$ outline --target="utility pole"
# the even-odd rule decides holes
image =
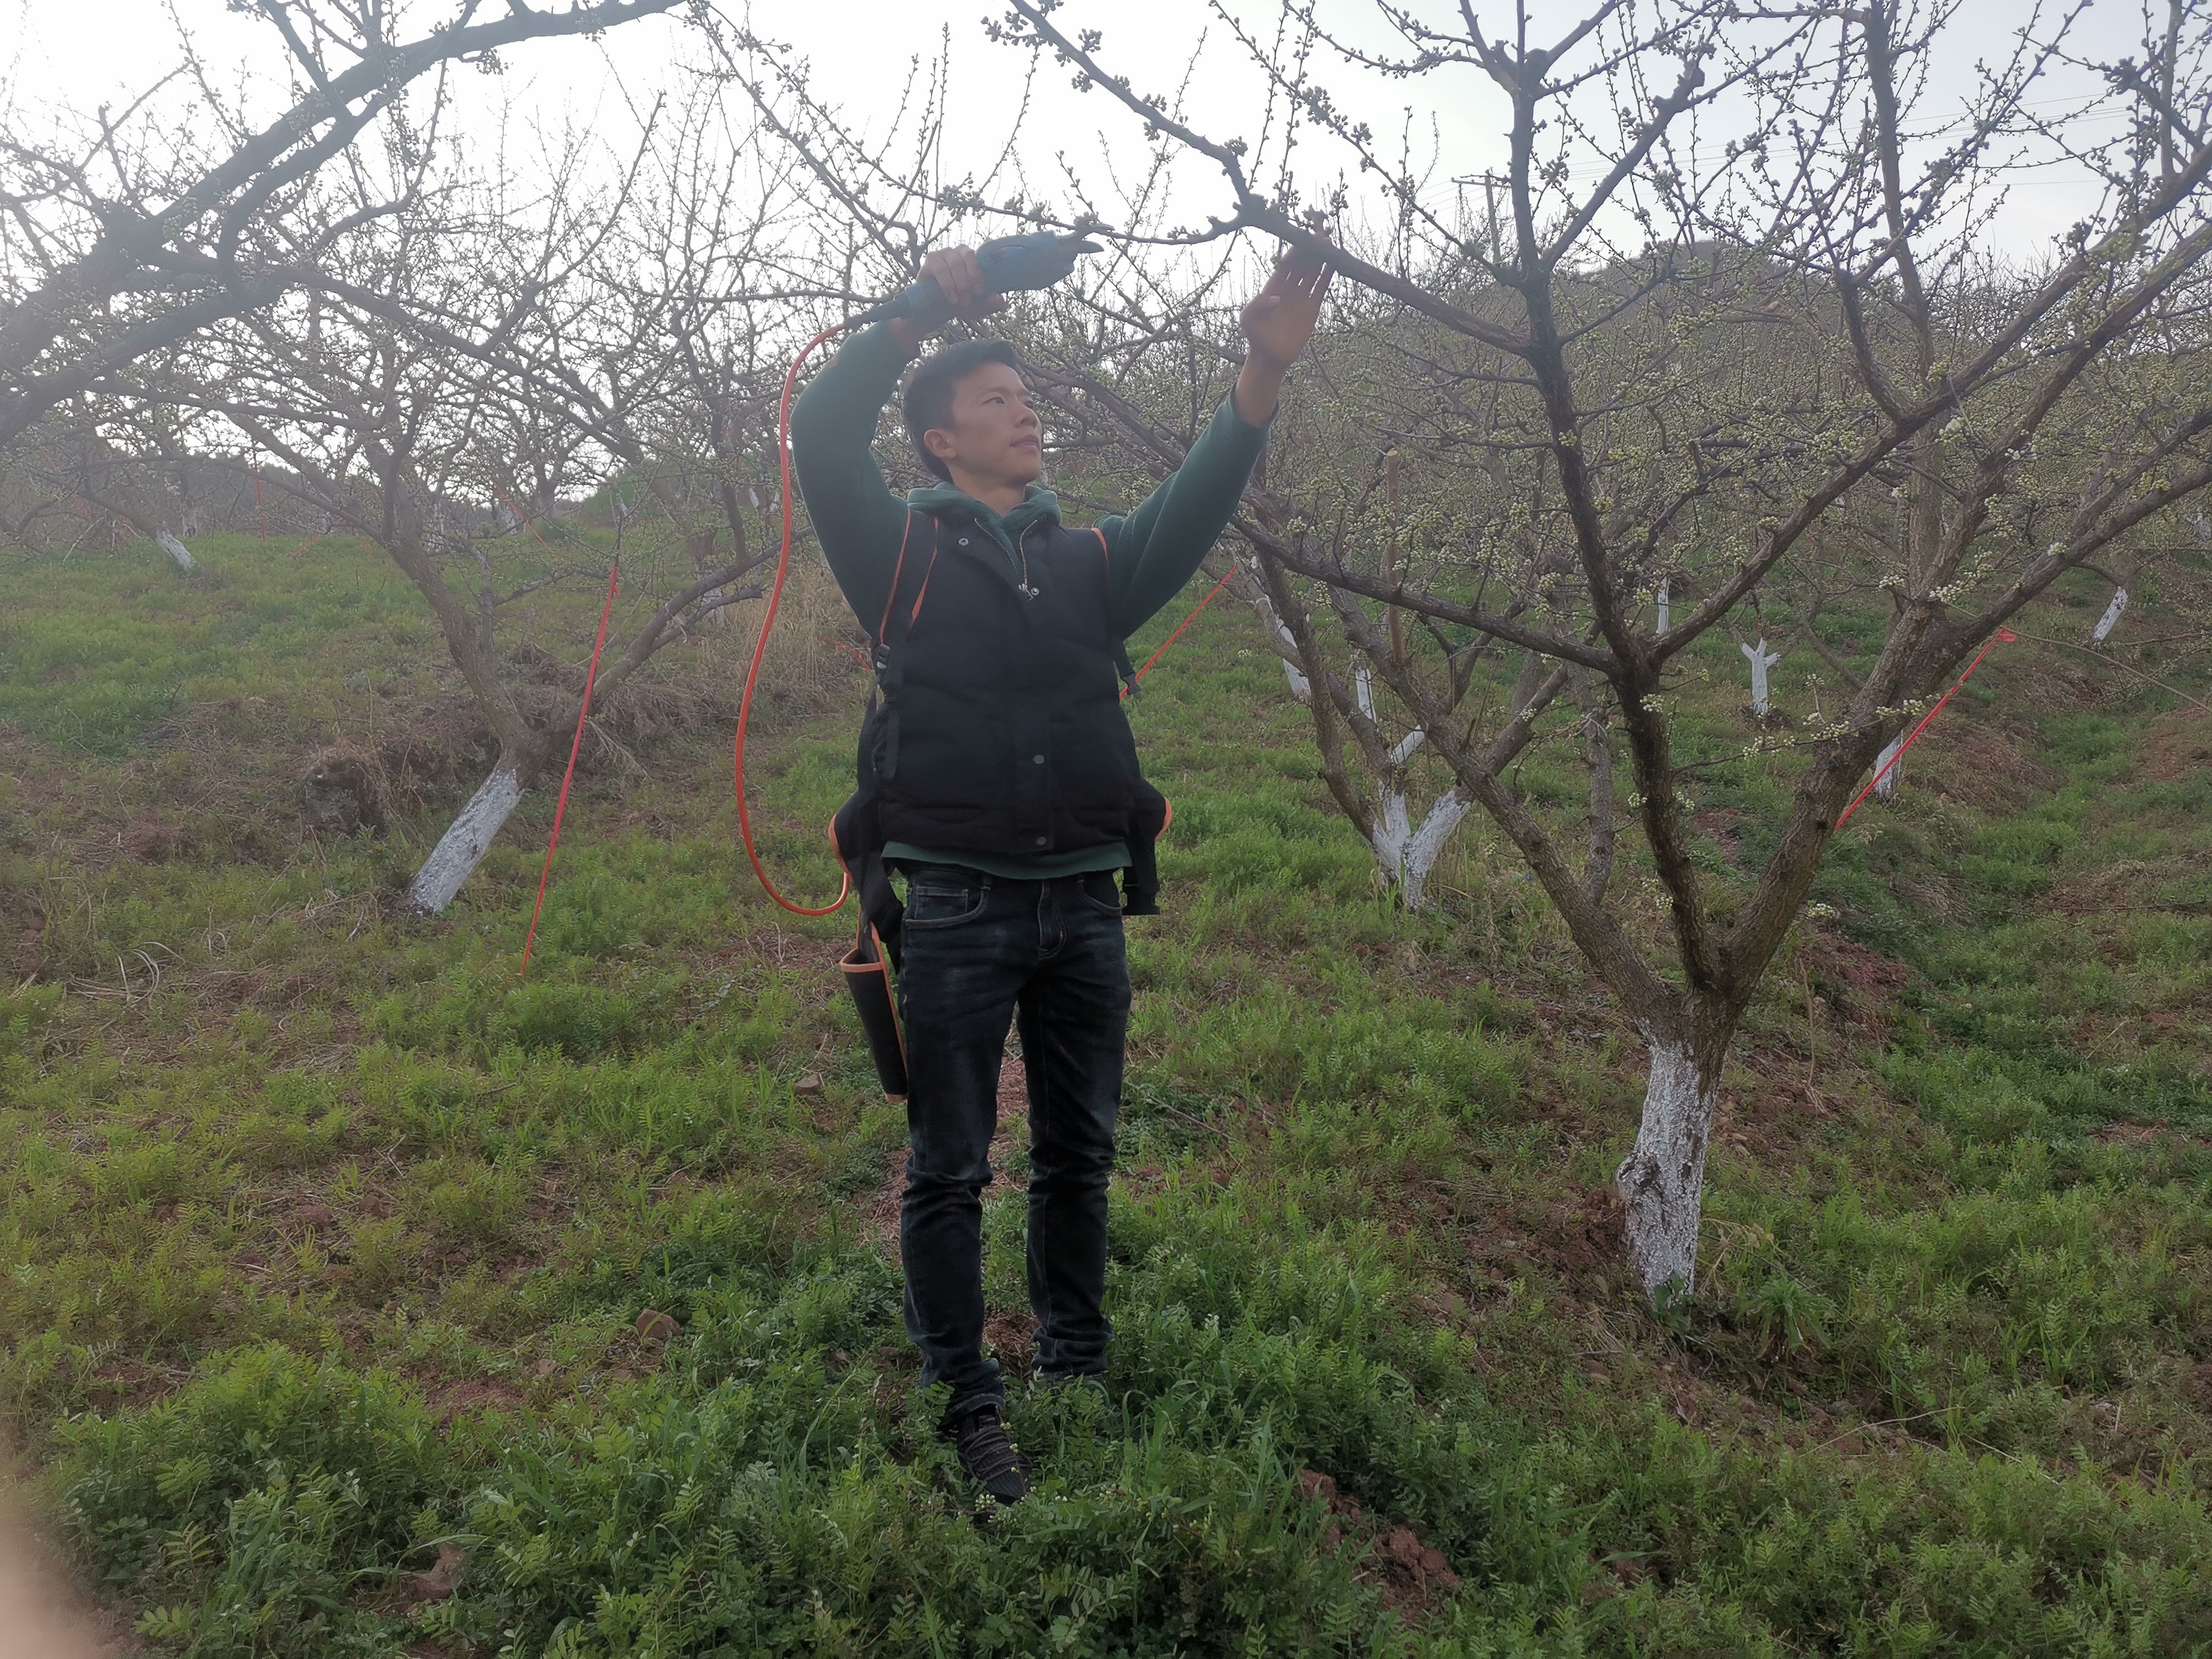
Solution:
[[[1510,179],[1500,174],[1486,173],[1455,178],[1452,183],[1462,188],[1461,217],[1463,234],[1465,215],[1463,188],[1468,185],[1480,184],[1485,191],[1487,236],[1486,252],[1492,264],[1502,264],[1500,233],[1497,191],[1510,184]]]

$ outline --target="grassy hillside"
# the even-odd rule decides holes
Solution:
[[[1162,662],[1133,712],[1151,770],[1175,799],[1165,915],[1131,927],[1137,1006],[1108,1301],[1127,1435],[1091,1402],[1027,1399],[1018,1135],[988,1211],[993,1334],[1017,1380],[1012,1423],[1042,1476],[1035,1500],[991,1516],[927,1431],[884,1229],[903,1119],[878,1097],[830,966],[845,930],[772,908],[733,845],[726,743],[749,623],[670,652],[588,750],[529,981],[514,976],[551,811],[534,798],[446,918],[399,918],[397,890],[485,760],[414,593],[365,548],[208,538],[189,580],[153,553],[0,562],[0,1401],[70,1559],[157,1650],[206,1654],[2184,1654],[2212,1638],[2212,713],[2030,641],[1996,653],[1911,758],[1904,799],[1856,817],[1742,1041],[1721,1110],[1699,1297],[1653,1316],[1619,1276],[1608,1176],[1633,1135],[1640,1052],[1510,857],[1472,825],[1441,873],[1438,915],[1390,911],[1316,775],[1304,724],[1250,617],[1217,605]],[[831,890],[819,827],[844,791],[864,675],[835,649],[836,606],[817,581],[800,597],[758,734],[769,854],[802,892]],[[1725,640],[1682,683],[1700,754],[1700,855],[1725,885],[1767,844],[1784,775],[1741,753],[1753,732]],[[302,824],[298,781],[334,749],[380,777],[382,828],[319,838]],[[589,643],[592,595],[550,592],[534,625],[568,674]],[[1552,747],[1522,777],[1564,805],[1580,787]],[[1627,869],[1621,913],[1656,926],[1650,887]],[[1810,695],[1796,660],[1777,675],[1788,714]]]

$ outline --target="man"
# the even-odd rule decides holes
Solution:
[[[1150,911],[1159,798],[1143,781],[1119,696],[1128,667],[1123,641],[1182,588],[1228,520],[1262,448],[1286,371],[1310,339],[1330,273],[1322,259],[1285,252],[1240,319],[1249,350],[1232,394],[1173,475],[1131,514],[1081,531],[1065,526],[1043,476],[1042,423],[1008,344],[976,338],[940,351],[917,367],[903,396],[905,427],[922,465],[940,481],[902,500],[890,494],[870,451],[881,408],[925,335],[909,319],[876,325],[852,339],[793,410],[792,445],[801,490],[833,574],[874,642],[884,703],[860,769],[880,825],[882,860],[908,881],[894,936],[908,1081],[910,1152],[900,1228],[907,1328],[924,1356],[923,1382],[950,1388],[944,1428],[969,1472],[1001,1503],[1026,1495],[1029,1468],[1004,1429],[1000,1368],[982,1350],[981,1193],[988,1182],[1000,1064],[1010,1019],[1018,1016],[1031,1110],[1027,1261],[1039,1379],[1057,1383],[1103,1377],[1109,1327],[1103,1313],[1107,1203],[1130,994],[1115,872],[1122,871],[1131,912]],[[970,247],[934,251],[921,265],[964,321],[1001,309]]]

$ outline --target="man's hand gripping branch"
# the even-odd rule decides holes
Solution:
[[[1239,416],[1253,425],[1264,425],[1275,412],[1284,379],[1312,337],[1334,270],[1324,258],[1287,246],[1279,254],[1267,284],[1240,313],[1240,325],[1249,348],[1236,385],[1233,400]]]

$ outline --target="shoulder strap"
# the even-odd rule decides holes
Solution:
[[[1123,700],[1135,697],[1139,690],[1138,680],[1123,639],[1115,635],[1111,641],[1115,669],[1125,687]],[[1111,630],[1113,599],[1110,573],[1110,548],[1102,529],[1093,525],[1091,533],[1097,538],[1102,552],[1102,579],[1108,629]]]
[[[898,762],[904,647],[910,628],[919,614],[936,558],[939,526],[933,515],[910,511],[883,618],[878,626],[872,661],[878,684],[885,702],[884,722],[874,762],[878,779],[887,781],[896,775]],[[930,526],[931,553],[916,599],[911,607],[900,605],[900,580],[906,551],[915,517],[923,518]]]
[[[902,574],[904,561],[915,514],[910,507],[907,514],[899,550],[887,592],[884,608],[874,636],[876,647],[880,651],[887,637],[887,632],[893,613]]]

